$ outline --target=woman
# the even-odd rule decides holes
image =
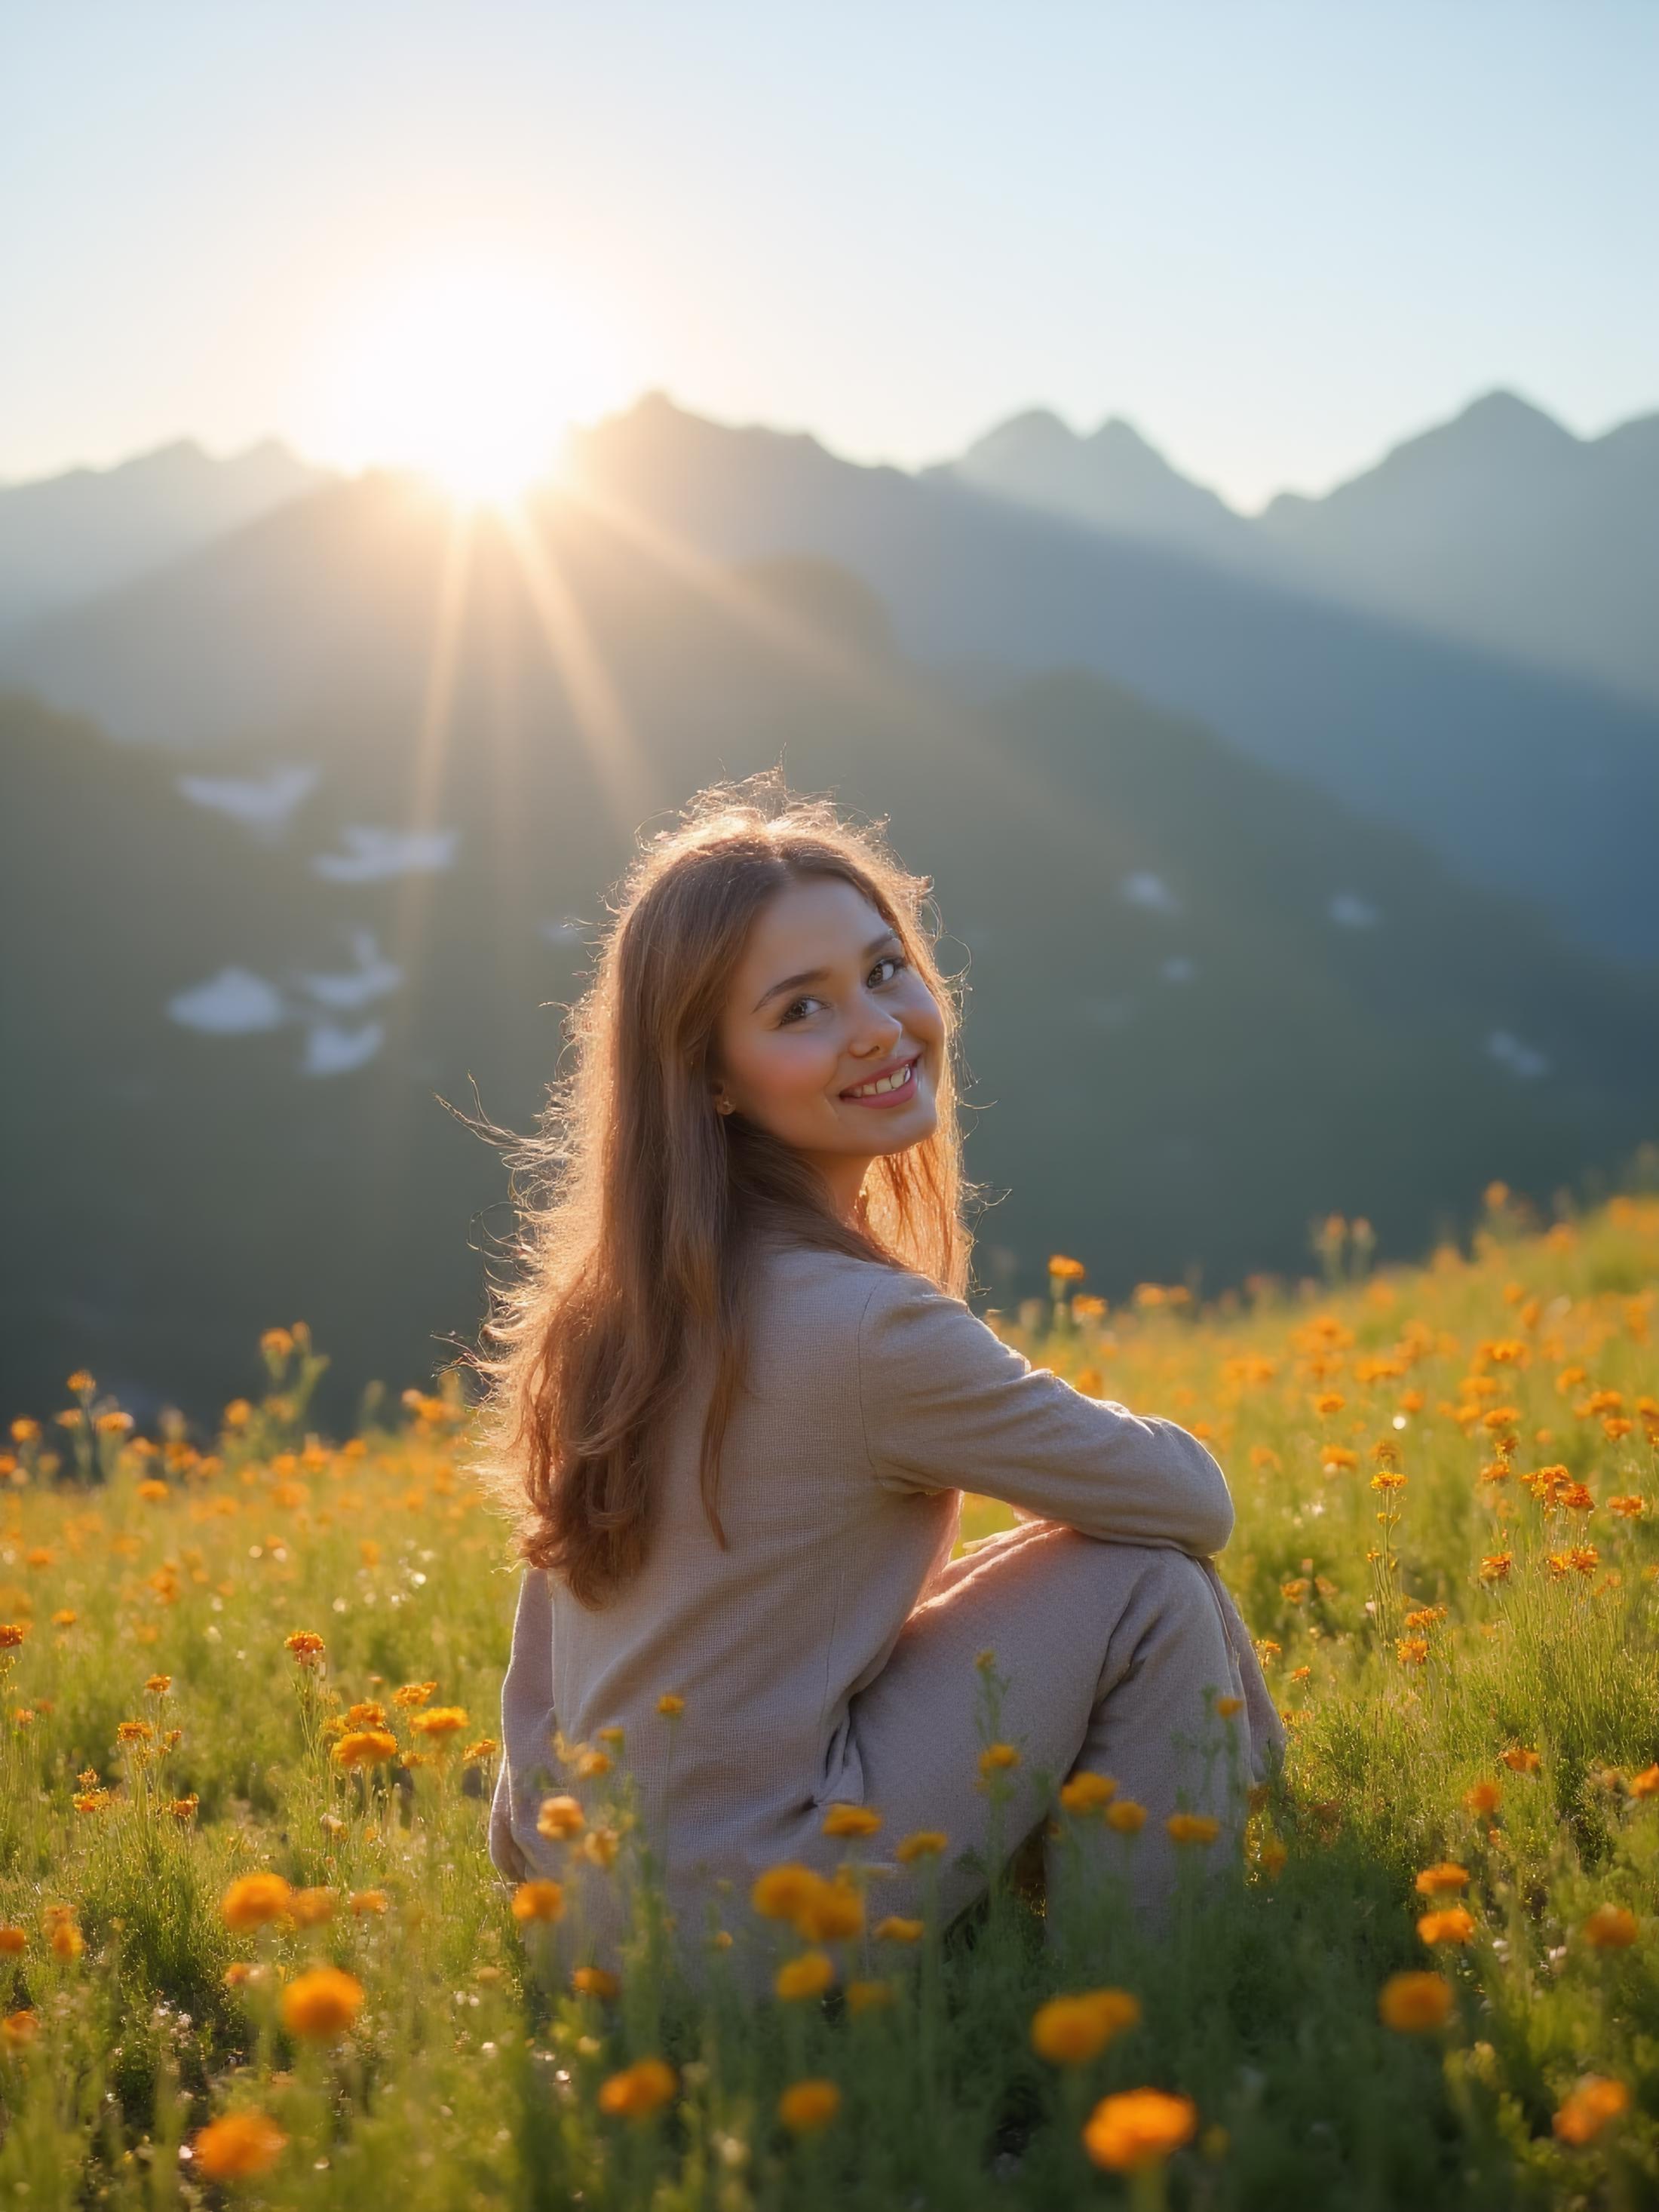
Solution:
[[[544,1175],[488,1332],[485,1472],[513,1502],[525,1565],[502,1700],[503,1758],[489,1825],[491,1859],[507,1878],[556,1877],[568,1893],[560,1938],[613,1966],[625,1915],[617,1869],[574,1845],[625,1770],[690,1970],[712,1941],[758,1975],[765,1967],[750,1890],[763,1869],[795,1862],[830,1875],[861,1827],[874,1911],[957,1913],[1050,1809],[1055,1784],[1094,1771],[1148,1814],[1133,1844],[1094,1823],[1097,1850],[1129,1867],[1135,1900],[1156,1912],[1175,1880],[1170,1813],[1211,1814],[1236,1853],[1244,1790],[1283,1752],[1284,1731],[1211,1555],[1229,1540],[1234,1512],[1221,1468],[1185,1428],[1085,1395],[1001,1341],[963,1302],[969,1259],[956,1108],[957,1007],[921,917],[930,885],[823,801],[791,798],[773,775],[710,790],[639,855],[574,1024],[576,1061],[520,1164]],[[1003,1498],[1027,1518],[953,1561],[963,1491]],[[939,1856],[902,1841],[916,1831],[949,1838]]]

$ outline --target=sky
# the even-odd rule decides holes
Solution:
[[[656,389],[713,418],[811,431],[848,459],[912,465],[946,457],[1014,410],[1048,404],[1081,430],[1122,416],[1183,471],[1249,512],[1280,489],[1317,494],[1496,386],[1516,391],[1585,437],[1659,407],[1659,298],[1651,251],[1659,184],[1659,7],[1651,0],[0,0],[0,481],[113,461],[183,435],[223,453],[272,434],[341,465],[417,459],[434,404],[547,440]]]

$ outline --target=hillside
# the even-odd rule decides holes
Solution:
[[[1471,890],[1412,842],[1086,674],[1047,678],[969,708],[903,659],[866,586],[823,563],[671,561],[550,500],[532,556],[483,524],[462,558],[446,509],[372,482],[306,501],[246,533],[195,630],[202,658],[234,672],[257,645],[263,731],[185,752],[124,745],[14,696],[2,723],[9,811],[0,921],[33,948],[25,986],[8,1003],[6,1134],[33,1170],[9,1199],[5,1360],[14,1396],[86,1356],[138,1400],[163,1377],[198,1404],[236,1361],[274,1298],[327,1334],[340,1406],[368,1376],[417,1380],[476,1324],[484,1244],[507,1226],[499,1162],[441,1103],[526,1128],[556,1064],[560,1006],[577,994],[604,892],[627,860],[634,830],[708,781],[782,761],[792,782],[888,819],[899,852],[935,876],[950,968],[968,967],[969,1168],[994,1201],[980,1223],[981,1281],[996,1296],[1031,1288],[1061,1238],[1079,1239],[1106,1286],[1199,1274],[1210,1289],[1260,1267],[1300,1271],[1308,1220],[1334,1208],[1370,1215],[1389,1251],[1413,1248],[1452,1220],[1474,1179],[1492,1170],[1543,1190],[1616,1164],[1651,1128],[1659,1058],[1653,983],[1565,945],[1535,904]],[[435,688],[419,645],[444,587],[458,610]]]
[[[729,1762],[735,1715],[717,1688],[666,1680],[646,1723],[554,1740],[538,1766],[509,1738],[526,1863],[491,1864],[503,1673],[520,1575],[506,1526],[475,1480],[469,1392],[413,1393],[338,1441],[312,1395],[332,1340],[277,1327],[218,1377],[211,1419],[160,1431],[86,1368],[20,1405],[0,1460],[0,2179],[33,2199],[137,2212],[243,2195],[287,2212],[343,2212],[393,2190],[416,2206],[787,2209],[1022,2212],[1116,2200],[1128,2157],[1133,2201],[1246,2212],[1350,2204],[1430,2212],[1625,2212],[1659,2193],[1659,2107],[1650,2027],[1659,1989],[1659,1564],[1656,1155],[1641,1188],[1584,1212],[1491,1186],[1474,1231],[1409,1267],[1369,1267],[1345,1220],[1326,1224],[1326,1280],[1192,1311],[1146,1288],[1108,1311],[1071,1281],[998,1331],[1076,1389],[1188,1427],[1225,1471],[1237,1523],[1218,1561],[1289,1740],[1285,1764],[1245,1793],[1261,1706],[1209,1684],[1194,1724],[1209,1812],[1172,1808],[1164,1762],[1115,1699],[1158,1630],[1118,1657],[1122,1624],[1066,1613],[1067,1634],[1102,1640],[1104,1712],[1071,1772],[1044,1770],[1018,1686],[1034,1580],[1027,1547],[1011,1607],[995,1542],[972,1560],[976,1625],[1005,1624],[960,1679],[983,1739],[917,1770],[939,1782],[915,1827],[896,1777],[807,1820],[787,1862],[742,1869],[710,1902],[712,1951],[674,1959],[659,1911],[676,1827],[669,1778]],[[586,1970],[584,1905],[617,1883],[629,1940],[618,1964]],[[1134,1898],[1146,1850],[1178,1847],[1176,1893],[1162,1925]],[[107,2082],[97,2127],[61,2124],[66,2086]],[[1006,1499],[965,1499],[964,1539],[1007,1525]],[[1004,1878],[942,1889],[976,1851]],[[719,2146],[718,2196],[696,2161]]]

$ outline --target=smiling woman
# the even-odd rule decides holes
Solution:
[[[577,416],[616,398],[616,381],[597,329],[574,311],[534,257],[495,247],[459,246],[431,252],[370,289],[358,303],[318,373],[322,389],[316,445],[352,466],[377,463],[419,468],[465,500],[508,503],[556,466],[562,434]]]
[[[849,1834],[944,1832],[959,1856],[936,1874],[896,1861],[883,1887],[884,1926],[971,1905],[1006,1851],[1044,1823],[1046,1778],[1108,1774],[1149,1828],[1133,1860],[1135,1905],[1155,1917],[1173,1892],[1177,1844],[1227,1835],[1217,1867],[1236,1858],[1244,1794],[1285,1741],[1247,1635],[1207,1555],[1228,1540],[1234,1513],[1223,1471],[1198,1437],[1173,1421],[1087,1395],[1006,1343],[969,1308],[955,1085],[956,992],[934,960],[929,883],[823,799],[792,798],[777,773],[706,793],[638,856],[572,1029],[579,1059],[521,1163],[551,1192],[526,1214],[522,1276],[496,1306],[479,1468],[514,1508],[526,1565],[502,1701],[502,1756],[489,1847],[504,1875],[557,1879],[571,1893],[562,1933],[611,1972],[624,1934],[617,1882],[563,1847],[568,1806],[600,1824],[594,1746],[625,1742],[644,1834],[664,1839],[669,1894],[693,1974],[710,1911],[750,1891],[769,1865],[828,1879]],[[956,1559],[962,1491],[1001,1498],[1030,1517]],[[988,1647],[1006,1669],[997,1745],[979,1742],[976,1687]],[[764,1984],[770,1936],[754,1923],[732,1963]],[[1212,1712],[1236,1723],[1236,1764],[1219,1763]],[[835,1893],[863,1924],[857,1892]]]
[[[895,931],[857,886],[840,878],[817,878],[787,884],[758,915],[719,1029],[720,1059],[726,1073],[715,1097],[720,1112],[744,1114],[818,1169],[842,1212],[851,1219],[871,1162],[878,1153],[910,1148],[936,1126],[935,1073],[945,1042],[944,1012]]]

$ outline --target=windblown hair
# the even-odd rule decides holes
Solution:
[[[713,1382],[700,1449],[701,1495],[717,1541],[727,1546],[717,1505],[720,1445],[746,1366],[744,1285],[754,1235],[767,1225],[801,1242],[921,1272],[953,1295],[965,1295],[970,1255],[957,1107],[957,980],[940,975],[928,926],[933,878],[908,873],[887,848],[883,821],[866,828],[842,820],[827,799],[791,795],[775,768],[743,782],[711,785],[635,854],[599,947],[593,981],[565,1024],[575,1065],[554,1079],[535,1133],[508,1149],[516,1224],[507,1284],[492,1282],[483,1340],[495,1351],[468,1358],[487,1381],[477,1425],[483,1455],[472,1467],[512,1511],[522,1558],[557,1575],[582,1604],[599,1607],[638,1571],[652,1539],[659,1458],[668,1419],[700,1350],[713,1352]],[[825,1180],[803,1156],[740,1113],[717,1111],[718,1024],[757,916],[789,884],[837,877],[862,891],[894,931],[945,1018],[935,1128],[924,1140],[872,1161],[852,1225],[840,1217]]]

